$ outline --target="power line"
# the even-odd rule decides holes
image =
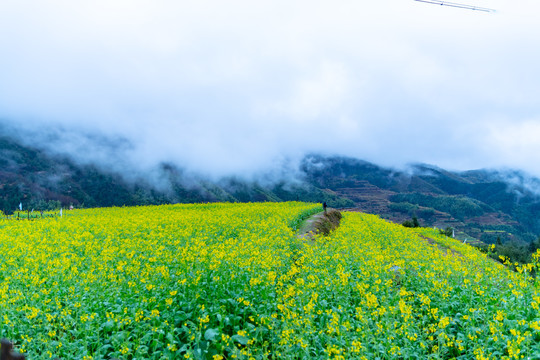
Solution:
[[[439,5],[448,6],[465,9],[480,11],[487,12],[495,12],[495,10],[493,9],[464,4],[450,2],[446,1],[428,0],[413,0],[415,1]]]

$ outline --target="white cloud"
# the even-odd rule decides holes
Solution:
[[[509,121],[495,121],[488,125],[487,130],[484,135],[484,147],[486,152],[490,152],[496,160],[495,164],[509,167],[525,168],[533,173],[540,174],[540,164],[535,159],[540,152],[540,142],[538,141],[540,134],[540,119],[534,119],[517,122]]]
[[[274,104],[267,105],[268,109],[265,112],[289,118],[299,122],[307,126],[322,118],[326,120],[333,117],[333,115],[344,110],[349,93],[348,75],[343,65],[334,63],[323,62],[316,68],[311,71],[303,77],[297,79],[291,85],[290,91],[285,93],[281,94],[280,99]]]
[[[495,15],[401,0],[363,2],[353,1],[230,1],[226,3],[211,1],[71,1],[51,0],[32,2],[6,0],[0,3],[0,118],[41,127],[62,125],[66,128],[98,131],[131,139],[136,147],[129,153],[132,162],[149,167],[159,161],[171,161],[199,171],[215,174],[260,172],[278,159],[295,158],[311,150],[355,156],[387,165],[422,161],[457,169],[490,166],[517,166],[540,175],[535,158],[538,148],[533,139],[540,129],[540,104],[537,97],[540,74],[540,41],[536,36],[540,27],[536,19],[540,5],[531,0],[514,3],[504,0],[474,0],[475,5],[497,8]],[[516,140],[502,139],[510,133]]]

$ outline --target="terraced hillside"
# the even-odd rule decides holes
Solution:
[[[540,234],[540,180],[516,171],[479,170],[460,172],[452,172],[433,166],[418,164],[405,169],[395,169],[382,167],[362,160],[342,157],[328,157],[317,155],[310,155],[305,158],[301,167],[306,175],[306,181],[320,188],[329,190],[342,197],[353,200],[355,210],[379,215],[384,218],[400,223],[414,216],[418,217],[424,226],[444,228],[448,226],[455,228],[458,236],[461,240],[475,238],[489,244],[498,242],[498,238],[503,242],[529,243],[536,240]]]

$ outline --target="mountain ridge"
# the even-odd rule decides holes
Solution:
[[[311,171],[309,181],[333,190],[337,194],[354,200],[356,209],[376,214],[393,221],[401,222],[415,215],[423,219],[425,225],[442,227],[449,226],[459,228],[464,238],[473,237],[488,243],[495,243],[498,237],[503,237],[502,241],[534,241],[540,231],[540,223],[537,219],[540,212],[539,195],[525,183],[537,184],[538,180],[519,171],[479,170],[456,172],[445,170],[435,166],[423,164],[415,164],[404,170],[384,168],[351,158],[312,155],[309,161],[317,171]]]
[[[418,217],[424,226],[453,227],[461,238],[473,238],[489,243],[513,241],[523,243],[533,242],[540,233],[540,198],[536,189],[540,189],[540,180],[517,170],[476,170],[457,172],[426,164],[411,164],[407,169],[391,169],[351,157],[307,154],[298,166],[299,177],[294,181],[279,180],[271,182],[250,181],[235,177],[227,177],[216,181],[189,175],[182,169],[172,164],[160,164],[159,177],[166,186],[157,186],[143,178],[127,180],[119,173],[90,164],[80,164],[67,156],[53,155],[42,149],[26,145],[12,137],[0,135],[0,210],[7,214],[15,211],[21,201],[25,208],[44,209],[70,205],[87,207],[162,204],[166,203],[227,201],[233,202],[282,201],[298,200],[316,202],[327,202],[329,206],[373,213],[395,222],[402,222],[414,216]]]

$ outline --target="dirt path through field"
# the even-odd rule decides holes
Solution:
[[[321,221],[324,217],[324,212],[322,211],[318,213],[311,216],[305,220],[304,221],[301,225],[297,233],[297,237],[305,239],[306,238],[311,238],[316,231],[317,231],[317,227],[316,226],[318,221]]]
[[[340,225],[340,221],[342,217],[341,213],[337,210],[328,208],[326,212],[320,212],[309,217],[301,224],[300,228],[297,233],[298,238],[306,240],[307,239],[312,239],[314,234],[319,233],[324,235],[328,235]]]

